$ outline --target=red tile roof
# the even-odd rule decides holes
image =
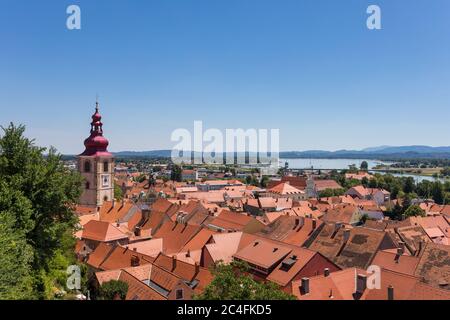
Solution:
[[[82,239],[87,239],[96,241],[107,242],[128,238],[128,236],[117,228],[117,227],[108,222],[92,220],[84,225],[82,233]]]
[[[201,227],[184,224],[171,221],[166,221],[158,230],[154,235],[154,238],[163,238],[163,248],[165,253],[171,253],[178,252],[198,233],[201,229]]]

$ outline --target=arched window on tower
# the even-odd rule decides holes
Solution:
[[[103,164],[103,171],[105,172],[109,172],[109,164],[106,160]]]
[[[85,163],[84,161],[84,172],[90,172],[91,170],[91,165],[90,161],[86,161]]]

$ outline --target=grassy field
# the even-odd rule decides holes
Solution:
[[[440,175],[440,174],[443,169],[444,168],[439,167],[433,168],[401,168],[386,166],[377,166],[376,169],[379,170],[384,170],[387,172],[391,171],[395,173],[400,172],[415,175],[429,176],[431,177],[435,175],[436,174]]]

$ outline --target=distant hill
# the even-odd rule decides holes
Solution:
[[[141,157],[158,158],[171,157],[171,150],[154,150],[152,151],[127,151],[113,152],[114,156],[119,157]]]
[[[330,151],[320,150],[292,151],[280,152],[280,158],[349,158],[354,159],[358,158],[379,159],[386,159],[384,158],[397,159],[426,158],[441,158],[450,159],[450,146],[446,147],[433,147],[421,145],[415,145],[411,146],[383,146],[367,148],[360,150],[346,150]],[[153,150],[151,151],[122,151],[113,153],[117,157],[137,157],[160,158],[171,157],[171,150]]]
[[[279,157],[286,158],[362,158],[388,158],[397,159],[420,158],[450,158],[450,147],[434,147],[418,145],[413,146],[384,146],[362,149],[364,150],[349,150],[327,151],[301,151],[281,152]]]

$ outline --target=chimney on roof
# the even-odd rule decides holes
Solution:
[[[345,229],[343,232],[343,242],[345,243],[349,240],[350,236],[350,231],[349,229]]]
[[[317,223],[316,219],[312,219],[312,230],[315,230],[317,226]]]
[[[324,277],[328,277],[330,273],[330,269],[329,268],[325,268],[324,271]]]
[[[200,266],[199,263],[195,262],[194,264],[195,268],[195,274],[198,274],[200,270]]]
[[[394,300],[394,289],[392,285],[389,285],[387,288],[387,295],[388,300]]]
[[[115,206],[115,199],[112,199],[112,208],[116,207]]]
[[[397,250],[395,258],[395,262],[398,263],[401,256],[403,255],[404,251],[403,251],[404,249],[399,247],[398,249],[397,247]]]
[[[186,257],[190,257],[190,251],[188,248],[186,255]]]
[[[255,241],[253,246],[255,247],[260,243],[258,241]]]
[[[422,250],[424,246],[424,241],[422,240],[420,240],[418,246],[418,248],[416,252],[416,255],[419,256],[422,251]]]
[[[139,266],[140,264],[140,260],[138,256],[137,255],[133,255],[131,258],[131,266],[134,267]]]
[[[136,227],[134,232],[135,236],[139,236],[137,237],[141,236],[141,227],[138,226]]]
[[[367,276],[362,274],[358,274],[357,276],[356,287],[356,293],[362,294],[366,288],[367,280]]]
[[[306,277],[305,277],[301,279],[301,283],[300,292],[303,294],[308,294],[310,290],[309,285],[309,281],[310,279]]]
[[[137,252],[137,248],[135,246],[133,249],[134,252]]]
[[[403,254],[405,251],[405,242],[401,241],[398,242],[399,249],[402,249]]]
[[[178,256],[174,255],[172,257],[172,267],[171,272],[173,272],[175,270],[177,262],[177,257]]]

